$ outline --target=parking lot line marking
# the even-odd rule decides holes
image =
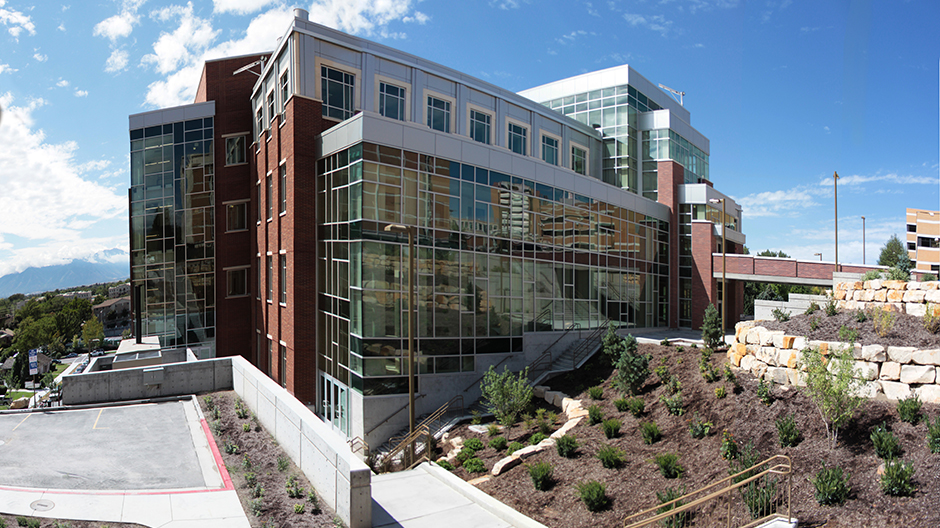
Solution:
[[[32,413],[29,413],[18,425],[14,427],[12,431],[14,431],[21,425],[31,416],[32,416]]]
[[[93,426],[93,429],[108,429],[106,428],[98,428],[97,425],[101,415],[102,414],[104,409],[103,408],[99,410],[99,413],[97,417]]]

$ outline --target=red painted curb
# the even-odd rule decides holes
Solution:
[[[208,423],[205,418],[201,418],[201,424],[205,433],[214,458],[223,480],[225,490],[233,490],[234,488],[231,479],[214,438],[209,429]]]

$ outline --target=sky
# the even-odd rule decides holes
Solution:
[[[110,248],[128,249],[127,190],[129,184],[128,115],[192,102],[204,59],[272,50],[290,23],[292,7],[308,8],[311,20],[406,51],[514,91],[626,63],[653,82],[684,91],[693,126],[710,139],[710,177],[716,187],[743,205],[743,230],[752,254],[770,248],[803,259],[834,259],[833,172],[838,172],[839,261],[863,262],[862,219],[865,215],[864,261],[872,264],[892,233],[905,238],[905,207],[940,210],[940,80],[940,44],[935,27],[940,15],[937,1],[649,0],[626,1],[538,0],[301,0],[294,4],[276,0],[96,0],[77,2],[0,0],[0,256],[0,275],[85,257]]]

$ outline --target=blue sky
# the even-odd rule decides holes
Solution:
[[[109,248],[127,248],[128,114],[191,102],[203,59],[271,50],[289,22],[292,6],[309,9],[312,20],[407,51],[516,91],[577,74],[628,63],[651,81],[684,91],[693,126],[711,139],[710,176],[717,187],[744,205],[743,226],[751,252],[774,248],[800,258],[833,258],[832,172],[838,171],[840,262],[862,262],[862,214],[867,218],[867,262],[872,263],[890,234],[904,236],[905,207],[940,209],[938,114],[940,47],[935,25],[940,16],[940,3],[932,1],[840,1],[822,2],[709,0],[565,1],[315,0],[291,5],[278,0],[102,0],[70,3],[0,0],[0,184],[0,275],[35,266],[61,263]]]

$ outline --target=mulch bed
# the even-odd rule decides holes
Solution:
[[[895,318],[886,336],[881,336],[876,333],[872,317],[868,313],[864,322],[858,322],[858,312],[843,310],[832,316],[827,316],[823,309],[809,315],[803,314],[791,316],[790,320],[785,322],[769,321],[759,321],[757,324],[771,330],[783,330],[787,335],[804,336],[811,340],[839,341],[839,333],[842,326],[858,332],[858,337],[855,341],[863,345],[878,344],[885,346],[897,346],[916,347],[920,349],[931,349],[940,347],[940,334],[933,334],[924,329],[923,318],[906,314],[893,314]]]
[[[269,435],[253,417],[239,419],[235,407],[237,396],[234,391],[223,391],[200,396],[200,406],[209,423],[225,464],[251,525],[255,527],[297,528],[304,527],[334,527],[334,513],[319,499],[319,508],[315,508],[313,503],[307,500],[307,493],[313,488],[302,472],[278,446],[276,440]],[[254,473],[258,484],[263,488],[261,515],[253,515],[251,503],[254,499],[246,483],[246,473]],[[286,485],[290,475],[296,476],[298,485],[303,488],[303,498],[289,498]],[[213,406],[219,410],[218,419],[207,405],[206,396],[210,396]],[[227,453],[224,448],[227,443],[238,446],[237,453]],[[300,514],[294,512],[294,504],[305,504],[305,512]],[[251,461],[250,469],[245,468],[245,458]],[[249,431],[244,431],[243,424],[249,424]],[[217,419],[220,426],[211,425]],[[279,470],[279,458],[284,469]]]
[[[651,354],[650,371],[664,359],[671,373],[681,380],[686,413],[682,416],[670,416],[658,397],[669,392],[652,373],[641,393],[646,403],[646,414],[637,419],[628,412],[618,412],[612,402],[622,395],[612,386],[613,372],[600,353],[581,370],[549,381],[548,385],[582,401],[585,408],[593,403],[600,405],[606,418],[617,417],[623,424],[619,438],[607,440],[600,425],[590,426],[586,417],[572,432],[580,444],[577,458],[562,459],[553,448],[527,458],[527,465],[544,460],[554,466],[555,486],[548,491],[536,491],[524,464],[477,486],[508,505],[550,527],[580,527],[621,526],[625,516],[659,504],[655,492],[682,486],[687,493],[728,476],[728,463],[718,455],[724,429],[737,439],[740,449],[751,440],[764,459],[776,454],[790,455],[793,465],[791,510],[802,526],[828,527],[887,526],[940,526],[940,455],[930,454],[925,442],[927,426],[924,420],[915,426],[899,421],[895,402],[867,401],[851,426],[843,431],[837,448],[829,450],[823,423],[809,398],[798,389],[773,386],[774,403],[765,406],[756,395],[758,382],[749,374],[737,372],[742,392],[735,394],[727,381],[707,384],[699,373],[700,349],[641,344],[640,353]],[[914,463],[916,491],[912,497],[891,497],[882,493],[876,471],[881,462],[875,455],[869,436],[871,429],[885,420],[904,448],[902,459]],[[849,500],[842,506],[819,506],[814,498],[814,487],[809,481],[824,465],[841,467],[851,474]],[[594,479],[606,484],[611,503],[607,510],[591,514],[579,499],[574,484]],[[796,447],[780,448],[774,420],[793,413],[803,439]],[[680,479],[666,480],[650,460],[656,455],[668,452],[677,453],[686,472]],[[614,445],[626,453],[626,463],[619,469],[605,469],[594,455],[602,445]],[[699,526],[724,525],[724,501],[696,514],[692,521]],[[664,437],[652,445],[644,444],[638,430],[639,421],[656,421]],[[714,424],[712,435],[699,440],[690,437],[689,422],[695,414]],[[476,455],[484,461],[488,470],[505,455],[487,446]],[[517,424],[507,433],[508,439],[522,442],[536,430]],[[464,424],[450,433],[465,438],[479,438],[488,445],[487,435],[474,433]],[[604,389],[603,399],[592,403],[585,389],[599,383]],[[922,413],[931,419],[940,414],[940,406],[924,404]],[[738,493],[733,506],[739,519],[747,515]],[[453,472],[466,480],[482,476],[458,467]],[[719,368],[726,364],[725,355],[717,351],[710,361]],[[719,401],[713,389],[724,384],[729,395]]]

